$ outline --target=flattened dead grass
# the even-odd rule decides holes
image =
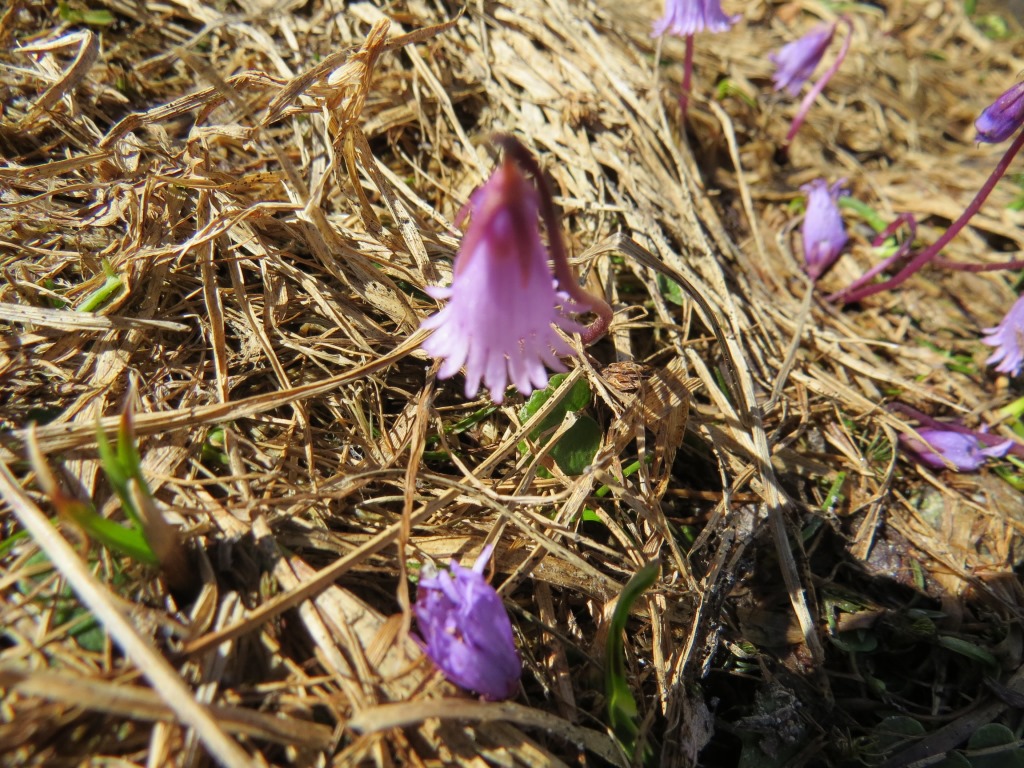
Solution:
[[[985,373],[978,329],[995,323],[1015,298],[1012,275],[924,272],[900,290],[845,309],[823,303],[801,271],[791,203],[812,177],[841,178],[885,220],[910,211],[928,242],[959,213],[992,168],[1000,148],[972,145],[972,119],[1024,69],[1019,38],[993,43],[949,0],[915,0],[855,8],[853,52],[813,109],[787,160],[776,152],[795,105],[769,92],[767,53],[832,13],[819,3],[751,3],[733,33],[698,39],[690,131],[681,135],[676,102],[683,43],[647,36],[659,5],[540,0],[469,3],[128,4],[112,0],[59,13],[50,5],[14,1],[0,18],[0,190],[1,544],[0,749],[16,765],[201,765],[208,754],[223,765],[629,764],[604,724],[603,646],[616,596],[640,565],[661,558],[661,580],[636,608],[626,652],[643,735],[657,746],[657,765],[736,764],[740,733],[766,751],[799,747],[790,764],[841,764],[877,722],[875,710],[926,715],[945,751],[962,743],[968,701],[996,721],[1020,690],[1020,494],[993,474],[934,473],[901,460],[895,437],[909,426],[883,406],[895,398],[927,413],[1005,432],[995,411],[1012,397],[1012,384]],[[461,235],[453,220],[496,159],[488,135],[511,131],[536,153],[557,191],[571,252],[588,285],[610,297],[617,314],[609,336],[572,365],[563,387],[586,381],[604,442],[587,472],[567,477],[531,437],[556,400],[523,423],[515,400],[498,409],[462,399],[460,381],[437,382],[416,327],[435,307],[421,289],[445,281]],[[410,634],[410,570],[425,559],[470,561],[495,542],[494,581],[511,607],[526,670],[516,703],[476,702],[440,679]],[[33,441],[68,494],[119,520],[119,504],[97,461],[96,424],[111,434],[130,405],[146,478],[194,562],[195,587],[184,591],[155,572],[89,543],[53,502],[27,458]],[[1004,696],[946,654],[911,674],[852,666],[852,653],[828,637],[861,629],[889,644],[871,663],[889,664],[914,643],[897,625],[909,605],[937,612],[934,625],[997,658]],[[946,257],[997,262],[1022,249],[1021,214],[1009,209],[1015,185],[1004,182]],[[821,283],[821,296],[846,285],[873,263],[869,228],[852,218],[853,248]],[[113,22],[89,25],[73,13],[103,8]],[[908,686],[879,694],[874,681]]]

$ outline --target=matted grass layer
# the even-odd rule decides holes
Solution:
[[[661,4],[549,0],[365,3],[13,2],[0,14],[0,428],[0,558],[0,752],[6,765],[265,765],[629,765],[608,724],[603,676],[610,618],[623,587],[646,562],[661,559],[659,580],[634,606],[625,640],[627,675],[652,766],[902,765],[964,747],[981,726],[1018,728],[1023,684],[1021,614],[1022,475],[1006,460],[972,475],[921,468],[901,454],[896,436],[913,428],[891,404],[1013,436],[999,409],[1021,395],[1019,384],[987,371],[979,330],[996,324],[1015,299],[1015,274],[924,271],[897,290],[846,308],[822,300],[878,261],[868,220],[848,209],[853,246],[816,288],[805,278],[797,230],[804,182],[839,179],[884,222],[912,212],[928,244],[960,213],[998,160],[1000,147],[973,144],[972,120],[1024,70],[1024,46],[1013,19],[969,18],[958,0],[904,0],[885,4],[725,3],[744,18],[729,34],[697,36],[695,90],[685,131],[676,104],[684,43],[648,36]],[[617,313],[608,337],[573,360],[559,393],[585,384],[590,404],[561,421],[559,436],[583,415],[600,426],[600,447],[582,473],[566,475],[536,432],[558,400],[525,417],[517,394],[500,407],[463,398],[461,377],[441,382],[419,346],[418,322],[437,308],[422,289],[447,282],[461,233],[454,219],[494,166],[493,132],[512,132],[537,155],[556,192],[571,253],[589,288],[607,295]],[[525,671],[515,702],[484,703],[444,681],[416,644],[409,606],[422,562],[470,561],[494,542],[493,579],[511,612]],[[786,155],[778,149],[796,105],[770,90],[768,53],[842,10],[853,18],[852,51]],[[1018,185],[1011,176],[943,255],[952,260],[998,263],[1023,249]],[[158,567],[96,544],[74,522],[83,502],[122,523],[126,496],[136,500]],[[97,428],[112,436],[130,409],[147,493],[133,480],[118,493],[99,462]]]

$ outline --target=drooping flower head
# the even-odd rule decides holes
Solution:
[[[1024,81],[1013,86],[999,97],[995,102],[985,109],[975,122],[975,127],[977,131],[976,141],[986,143],[999,143],[1013,135],[1024,123]]]
[[[812,280],[818,279],[838,258],[848,239],[844,223],[838,207],[838,198],[845,193],[842,180],[836,182],[830,187],[824,179],[817,179],[801,187],[807,194],[806,212],[802,228],[802,232],[806,271]]]
[[[931,428],[921,428],[916,430],[926,443],[907,435],[899,435],[905,446],[922,463],[940,469],[947,468],[946,460],[953,464],[957,471],[970,472],[978,470],[990,458],[1000,458],[1006,455],[1015,442],[1011,440],[985,448],[975,436],[963,432]]]
[[[982,343],[996,348],[993,354],[986,360],[987,364],[998,364],[995,370],[1012,376],[1018,375],[1024,367],[1024,296],[1020,296],[998,325],[994,327],[982,329],[987,335],[982,339]]]
[[[520,659],[516,650],[510,620],[501,598],[482,574],[493,548],[489,546],[483,550],[472,569],[464,568],[452,559],[449,571],[437,571],[429,564],[424,566],[417,591],[415,610],[419,629],[425,641],[425,653],[442,671],[449,680],[490,700],[508,699],[516,694],[522,669]]]
[[[785,88],[792,97],[797,96],[802,86],[811,76],[821,60],[833,37],[836,29],[836,23],[819,26],[803,37],[784,46],[779,50],[767,56],[776,66],[776,70],[772,77],[775,91]]]
[[[556,333],[556,327],[571,335],[585,329],[566,314],[579,308],[557,289],[540,236],[538,218],[539,195],[514,161],[507,156],[487,182],[470,197],[471,221],[455,260],[451,287],[426,289],[433,298],[450,300],[444,308],[421,323],[422,328],[435,330],[422,347],[431,356],[445,359],[437,376],[448,379],[465,366],[465,395],[474,398],[483,382],[494,403],[501,403],[509,380],[524,395],[548,385],[546,366],[558,372],[567,370],[557,357],[571,355],[574,350]]]
[[[739,20],[740,16],[728,16],[722,11],[721,0],[665,0],[665,10],[662,18],[655,22],[651,37],[659,37],[667,32],[676,36],[685,37],[704,31],[715,32],[726,32]]]

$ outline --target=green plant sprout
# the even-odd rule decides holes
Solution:
[[[68,495],[59,486],[34,438],[34,429],[30,428],[28,445],[30,460],[40,485],[50,498],[60,518],[71,520],[89,537],[111,551],[126,555],[137,562],[150,566],[158,565],[159,561],[142,532],[132,498],[120,495],[127,492],[127,483],[118,482],[126,473],[124,467],[118,466],[111,468],[111,464],[104,456],[104,445],[108,454],[113,455],[105,435],[98,430],[101,458],[104,470],[121,500],[130,524],[126,526],[98,514],[92,503],[79,500]]]
[[[76,499],[64,493],[56,481],[30,430],[29,437],[29,455],[41,486],[50,497],[60,516],[75,523],[92,539],[111,551],[123,554],[144,565],[158,566],[172,590],[191,591],[196,577],[175,527],[167,522],[157,507],[148,484],[143,475],[141,458],[136,445],[131,409],[127,407],[121,416],[114,444],[99,426],[96,437],[100,463],[127,519],[123,524],[100,515],[92,503]]]
[[[640,732],[637,722],[638,708],[627,679],[625,661],[624,636],[628,619],[633,606],[643,593],[655,583],[660,570],[660,562],[656,560],[647,564],[636,573],[625,586],[616,604],[611,620],[606,647],[605,688],[609,720],[612,731],[632,761],[635,755],[637,737]],[[653,754],[650,744],[644,744],[644,762],[648,763]]]
[[[114,273],[109,261],[103,260],[103,267],[105,279],[103,284],[89,295],[75,311],[90,312],[95,311],[109,301],[119,291],[125,287],[122,279]]]
[[[107,26],[115,23],[115,18],[111,12],[103,9],[93,9],[79,10],[70,8],[65,0],[58,0],[58,12],[62,20],[71,24],[84,24],[94,26]]]

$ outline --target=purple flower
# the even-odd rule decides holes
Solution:
[[[435,331],[421,346],[431,356],[445,359],[437,376],[442,379],[452,377],[463,365],[466,369],[465,396],[475,398],[482,381],[494,403],[501,403],[509,380],[524,395],[546,386],[549,378],[544,364],[557,371],[567,370],[557,357],[574,354],[572,348],[556,333],[555,326],[570,335],[585,329],[565,314],[577,306],[556,290],[546,251],[540,239],[538,220],[538,193],[508,156],[487,182],[470,197],[472,220],[457,254],[450,288],[431,287],[426,290],[434,298],[450,300],[444,308],[422,322],[421,327]]]
[[[836,27],[835,23],[819,26],[803,37],[782,47],[779,51],[771,53],[767,56],[776,66],[776,70],[772,77],[776,91],[785,88],[791,96],[797,96],[803,84],[810,78],[832,40]]]
[[[830,188],[825,180],[817,179],[801,187],[807,194],[806,212],[803,224],[802,231],[806,270],[812,280],[818,279],[837,259],[848,240],[845,228],[838,206],[838,197],[846,192],[842,188],[843,180],[837,181]]]
[[[973,435],[958,431],[929,428],[922,428],[917,431],[927,444],[907,435],[899,435],[906,447],[923,463],[942,470],[947,467],[946,460],[952,463],[957,471],[976,471],[990,458],[1000,458],[1006,455],[1015,443],[1011,439],[997,445],[982,448],[979,440]]]
[[[515,647],[511,623],[501,598],[493,587],[484,580],[482,573],[493,549],[489,545],[481,553],[472,569],[465,569],[452,559],[449,571],[437,571],[429,563],[424,566],[419,583],[415,608],[419,629],[425,640],[425,652],[449,680],[490,700],[508,699],[517,693],[521,672],[521,662]]]
[[[704,31],[717,32],[727,31],[739,20],[740,16],[728,16],[722,11],[721,0],[665,0],[665,13],[654,25],[651,37],[656,37],[668,32],[676,36],[685,37]]]
[[[976,141],[987,143],[999,143],[1008,138],[1024,124],[1024,81],[1013,86],[999,97],[995,102],[985,109],[975,122],[977,132]]]
[[[1013,305],[998,326],[982,329],[987,335],[982,339],[982,343],[996,348],[993,354],[986,360],[987,364],[999,363],[995,370],[1013,376],[1019,374],[1024,366],[1024,294]]]

